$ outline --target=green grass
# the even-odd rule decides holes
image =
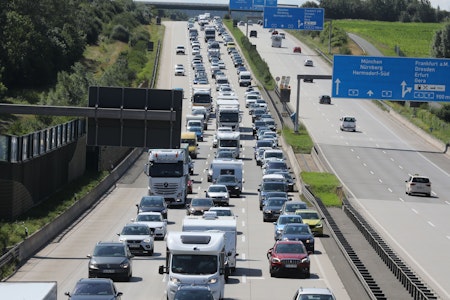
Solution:
[[[339,196],[342,191],[340,182],[334,175],[329,173],[311,172],[301,172],[301,176],[302,180],[305,184],[310,186],[311,191],[316,197],[320,198],[324,205],[328,207],[341,207],[342,202]]]
[[[287,127],[282,128],[282,133],[286,141],[293,149],[294,153],[310,154],[308,153],[310,153],[313,146],[313,142],[311,138],[306,130],[303,126],[300,126],[298,133],[295,133],[294,130]]]
[[[334,20],[332,25],[343,29],[347,32],[356,34],[364,38],[374,44],[385,56],[397,56],[394,48],[398,45],[403,56],[412,57],[430,57],[430,52],[432,40],[434,35],[437,30],[441,29],[446,25],[443,23],[411,23],[389,22],[376,21],[354,20]]]

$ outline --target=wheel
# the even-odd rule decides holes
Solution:
[[[305,278],[310,278],[310,274],[311,275],[309,271],[303,275],[305,275]]]
[[[148,254],[149,256],[153,256],[154,252],[154,248],[152,248],[152,249]]]

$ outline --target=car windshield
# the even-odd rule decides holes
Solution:
[[[171,266],[172,272],[176,273],[187,274],[198,274],[196,275],[212,274],[216,273],[218,269],[218,257],[215,255],[192,255],[188,254],[184,255],[173,255],[172,257]]]
[[[287,200],[275,199],[271,199],[267,201],[267,206],[270,207],[281,207],[284,203]]]
[[[148,235],[150,234],[149,230],[147,226],[125,226],[122,231],[121,234],[124,235]]]
[[[144,198],[141,203],[141,204],[145,206],[149,206],[162,207],[163,205],[162,201],[156,199],[152,199]]]
[[[300,254],[302,253],[306,253],[304,249],[301,244],[300,244],[294,243],[296,244],[278,244],[276,248],[276,252],[279,253],[296,253]]]
[[[277,162],[270,161],[267,165],[268,169],[287,169],[287,166],[285,162],[281,162],[275,161]]]
[[[160,215],[138,215],[136,219],[136,221],[147,222],[162,221],[162,216]]]
[[[110,284],[101,282],[81,282],[76,285],[72,295],[114,295],[114,292],[112,287]]]
[[[121,246],[107,245],[97,245],[97,246],[94,251],[94,256],[107,257],[121,257],[125,256],[125,251],[124,246],[120,245]]]
[[[193,199],[192,202],[192,206],[212,206],[213,204],[211,200],[209,199]]]
[[[280,217],[278,223],[281,224],[298,223],[302,223],[302,218],[291,216],[289,217]]]
[[[308,227],[306,226],[286,226],[284,229],[284,233],[287,234],[309,234]]]
[[[305,209],[307,208],[306,203],[294,203],[290,204],[286,204],[286,208],[285,211],[290,212],[294,212],[298,209]]]
[[[317,213],[313,212],[296,212],[296,214],[299,214],[302,218],[303,219],[308,219],[310,220],[315,219],[319,219],[319,217]]]
[[[210,192],[226,192],[227,190],[228,189],[224,186],[212,186],[207,190]]]

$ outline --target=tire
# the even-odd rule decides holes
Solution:
[[[153,256],[154,252],[154,248],[152,248],[152,249],[148,254],[148,256]]]
[[[310,278],[311,276],[310,272],[308,270],[308,272],[304,274],[305,278]]]

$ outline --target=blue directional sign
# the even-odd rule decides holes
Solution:
[[[229,9],[232,10],[241,10],[245,11],[248,10],[252,10],[253,4],[253,0],[230,0]]]
[[[230,0],[229,7],[230,10],[245,11],[263,11],[264,7],[267,6],[277,6],[277,0]]]
[[[375,99],[379,100],[404,101],[419,101],[426,102],[430,101],[439,102],[450,102],[450,59],[417,58],[377,57],[334,55],[332,83],[332,97],[341,98]]]
[[[323,30],[324,18],[324,8],[304,8],[282,7],[270,7],[266,6],[264,9],[264,18],[263,28],[270,28],[292,29],[301,30]]]

